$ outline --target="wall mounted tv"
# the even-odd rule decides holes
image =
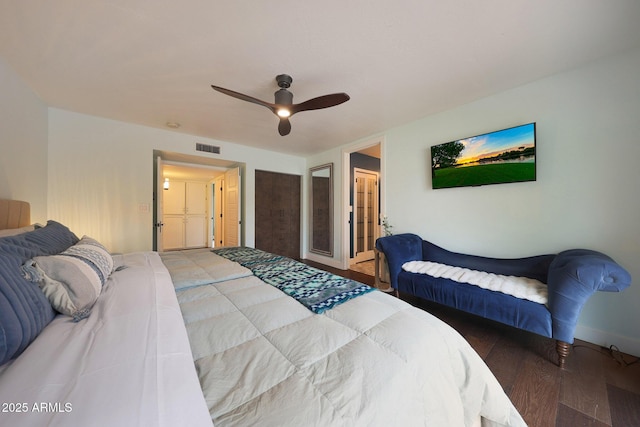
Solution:
[[[536,168],[535,153],[536,131],[535,122],[523,125],[436,145],[431,147],[432,189],[434,189],[532,181],[536,181]]]

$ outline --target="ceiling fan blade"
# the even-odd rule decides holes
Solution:
[[[265,107],[269,109],[274,113],[276,113],[276,105],[247,95],[217,86],[211,85],[212,88],[217,91],[232,97],[245,101],[257,104]]]
[[[284,136],[289,134],[291,130],[291,126],[290,122],[288,118],[280,118],[280,121],[278,126],[278,130],[281,136]]]
[[[345,93],[336,93],[313,98],[301,103],[292,105],[290,109],[292,115],[293,114],[303,111],[321,109],[335,106],[343,103],[349,100],[351,98]]]

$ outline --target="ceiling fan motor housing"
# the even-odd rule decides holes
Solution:
[[[292,77],[288,75],[284,74],[276,75],[276,80],[280,89],[274,93],[276,104],[285,105],[291,105],[293,102],[293,94],[286,89],[290,87],[292,81]]]
[[[275,99],[275,103],[281,105],[291,105],[293,102],[293,94],[284,88],[280,89],[274,93]]]

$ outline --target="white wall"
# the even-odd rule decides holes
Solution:
[[[255,169],[302,175],[305,171],[305,159],[298,157],[148,127],[130,124],[51,108],[49,112],[49,217],[67,225],[79,236],[87,234],[103,242],[111,252],[125,252],[151,249],[153,237],[152,205],[153,201],[153,149],[241,162],[246,164],[245,177],[245,241],[248,246],[253,246],[255,241]],[[221,146],[221,155],[214,155],[195,151],[196,141]],[[141,212],[140,205],[149,207],[148,212]]]
[[[385,151],[386,211],[395,233],[411,232],[453,251],[489,256],[516,257],[556,252],[571,248],[591,248],[610,255],[630,272],[637,282],[623,293],[598,293],[588,302],[579,320],[578,338],[605,345],[615,344],[625,351],[640,356],[640,334],[638,308],[640,304],[640,202],[640,49],[549,78],[390,130],[386,134]],[[431,190],[429,149],[432,145],[525,123],[537,121],[537,182],[464,188]]]
[[[47,107],[37,96],[13,71],[0,56],[0,116],[2,120],[0,124],[0,198],[18,199],[30,202],[32,222],[44,223],[47,219]]]

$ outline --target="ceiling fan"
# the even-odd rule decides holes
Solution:
[[[275,103],[270,103],[238,92],[212,85],[213,89],[220,92],[238,99],[254,103],[266,107],[279,117],[280,120],[278,128],[280,135],[284,136],[289,134],[291,130],[291,125],[289,119],[292,115],[302,111],[322,109],[335,106],[344,103],[351,98],[345,93],[335,93],[314,98],[298,104],[293,104],[293,94],[288,89],[292,82],[292,77],[285,74],[281,74],[275,77],[280,89],[275,92]]]

